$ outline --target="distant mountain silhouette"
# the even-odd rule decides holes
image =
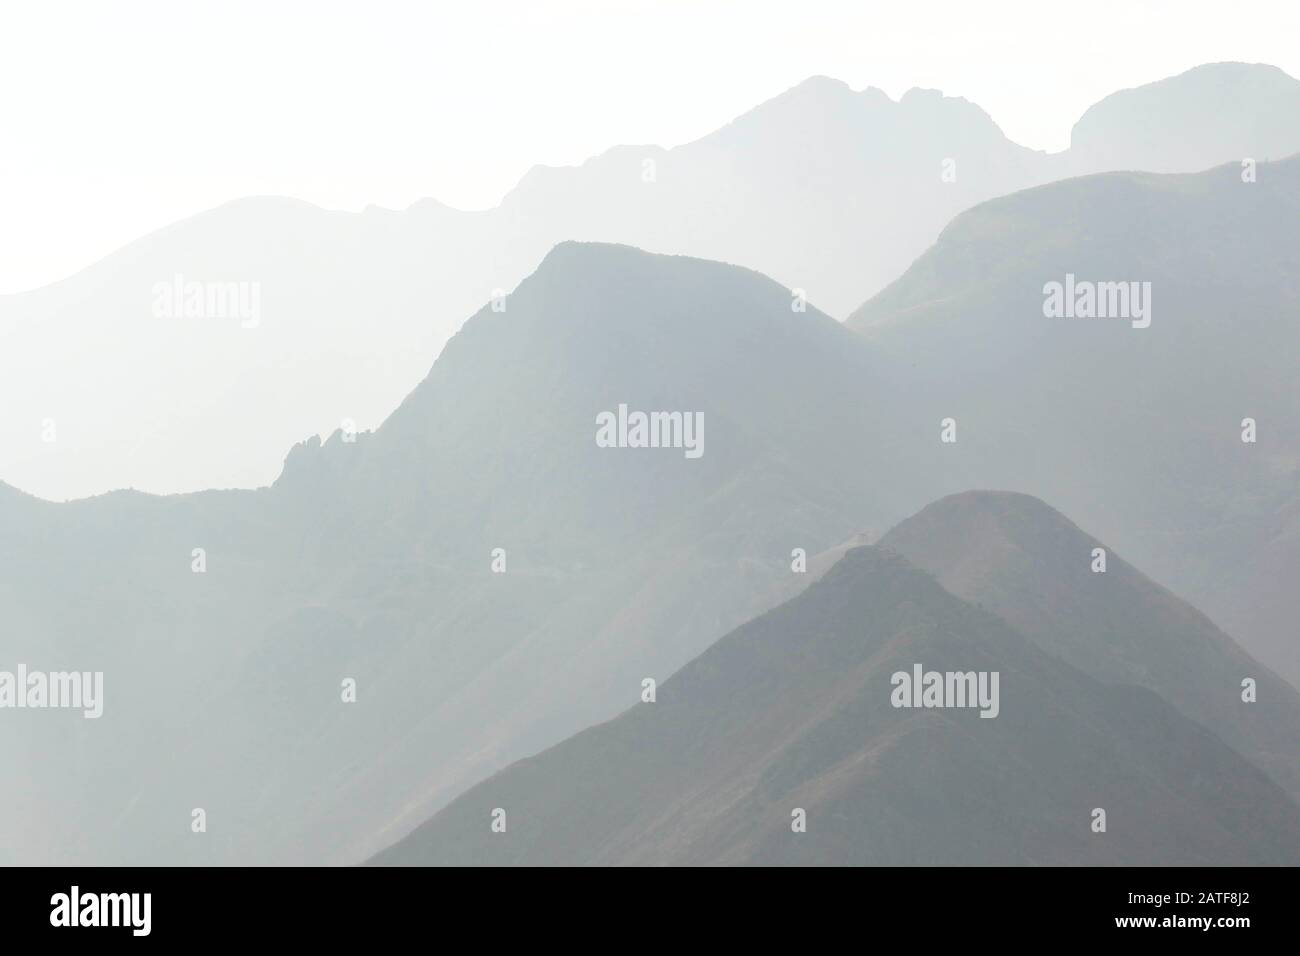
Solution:
[[[1202,65],[1172,78],[1111,94],[1087,110],[1072,130],[1069,162],[1080,174],[1108,170],[1139,170],[1161,173],[1190,172],[1250,157],[1258,161],[1279,160],[1300,152],[1300,83],[1278,68],[1262,64],[1219,63]]]
[[[362,430],[377,426],[417,383],[465,317],[533,272],[553,245],[571,239],[622,242],[657,252],[702,256],[756,268],[841,318],[904,271],[957,213],[984,200],[1053,179],[1127,166],[1184,172],[1247,156],[1276,159],[1295,142],[1297,82],[1271,66],[1216,64],[1109,98],[1084,115],[1065,154],[1039,154],[1009,142],[984,111],[962,99],[916,88],[895,101],[875,88],[857,92],[827,77],[812,78],[697,141],[668,150],[650,146],[619,146],[575,168],[536,168],[494,209],[470,214],[427,200],[404,211],[329,212],[287,199],[257,198],[231,203],[143,238],[67,280],[24,295],[0,296],[0,324],[7,340],[0,362],[0,478],[48,498],[80,497],[126,486],[160,492],[269,485],[288,446],[313,433],[328,435],[349,420]],[[242,283],[259,296],[256,328],[245,328],[238,310],[154,315],[156,285],[215,289],[219,283]]]
[[[728,635],[658,688],[657,696],[476,786],[373,862],[391,865],[716,864],[965,865],[1293,864],[1300,859],[1300,806],[1214,736],[1146,690],[1100,683],[1046,653],[995,617],[957,599],[896,555],[865,546],[851,551],[807,591]],[[1000,711],[990,720],[974,709],[904,709],[891,706],[894,672],[910,673],[918,662],[930,670],[999,672]],[[1106,811],[1106,832],[1089,829],[1096,807]],[[796,810],[806,814],[806,833],[791,828]],[[505,832],[490,828],[496,811],[505,811]]]

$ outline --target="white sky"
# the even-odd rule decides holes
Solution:
[[[257,194],[291,195],[330,208],[358,210],[371,203],[400,209],[427,195],[464,209],[493,206],[533,163],[572,164],[617,143],[686,143],[813,74],[836,76],[856,88],[873,85],[896,97],[912,86],[931,87],[978,102],[1018,143],[1054,151],[1067,146],[1070,127],[1086,107],[1106,94],[1218,60],[1266,61],[1300,77],[1300,3],[1290,0],[1236,4],[1139,0],[826,2],[814,0],[641,0],[419,3],[261,0],[76,2],[0,0],[0,293],[24,290],[66,276],[141,234],[230,199]]]

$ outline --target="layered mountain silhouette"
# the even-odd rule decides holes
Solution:
[[[955,447],[939,443],[938,415],[900,384],[916,373],[892,349],[801,303],[773,280],[738,267],[608,245],[563,243],[505,301],[504,312],[485,305],[454,338],[423,382],[379,430],[298,444],[272,488],[158,497],[128,491],[57,505],[0,486],[0,599],[7,610],[3,660],[49,670],[103,670],[105,716],[24,712],[0,724],[7,753],[21,754],[23,786],[0,790],[0,817],[10,861],[107,863],[356,862],[398,840],[479,779],[614,715],[637,700],[645,677],[663,681],[723,635],[803,586],[791,568],[797,549],[815,557],[864,528],[882,528],[998,465],[998,447],[966,459],[971,420],[963,410]],[[1145,600],[1123,605],[1154,616],[1121,641],[1127,622],[1103,615],[1118,660],[1074,659],[1078,667],[1166,695],[1178,722],[1196,720],[1277,777],[1292,748],[1230,711],[1241,677],[1258,677],[1261,706],[1291,721],[1284,687],[1189,610],[1155,614]],[[703,415],[700,458],[681,448],[600,448],[596,418],[620,407]],[[1133,676],[1177,649],[1182,620],[1209,673],[1180,688],[1179,671]],[[1034,478],[1048,486],[1086,459],[1064,456],[1048,441]],[[1058,648],[1028,626],[1023,641],[1069,659],[1077,632],[1060,631]],[[207,811],[208,834],[188,831],[192,809]],[[1135,534],[1102,537],[1127,556]],[[1212,372],[1193,362],[1183,369],[1191,382]],[[356,703],[342,702],[341,686],[355,680]]]
[[[373,862],[394,865],[717,864],[959,865],[1294,864],[1300,857],[1300,809],[1280,788],[1216,737],[1144,688],[1103,684],[1043,650],[994,616],[956,598],[894,553],[864,546],[851,550],[822,578],[789,602],[730,633],[659,688],[655,699],[498,774],[474,788]],[[919,666],[936,671],[999,673],[999,708],[991,720],[972,707],[896,708],[893,675]],[[1105,832],[1090,827],[1098,810],[1105,811]]]
[[[129,863],[356,862],[397,841],[477,781],[617,713],[637,700],[645,677],[663,681],[729,631],[789,596],[806,578],[790,571],[796,552],[824,553],[863,529],[886,528],[941,496],[975,487],[1005,487],[1050,498],[1107,546],[1190,596],[1234,637],[1233,607],[1282,616],[1292,600],[1285,566],[1253,570],[1294,555],[1295,375],[1297,161],[1259,164],[1257,182],[1244,182],[1236,165],[1189,176],[1106,175],[1057,183],[984,204],[958,218],[929,253],[845,327],[766,276],[739,267],[603,244],[561,243],[520,286],[473,315],[382,428],[297,444],[271,488],[160,497],[125,491],[57,506],[0,485],[0,602],[7,609],[0,666],[105,671],[105,716],[21,712],[0,723],[0,744],[21,766],[21,786],[0,789],[0,841],[11,862]],[[1295,695],[1262,666],[1285,658],[1280,631],[1242,630],[1257,666],[1202,617],[1129,578],[1119,559],[1102,579],[1117,590],[1096,605],[1079,595],[1008,612],[987,653],[1014,646],[1072,668],[1047,679],[1065,700],[1116,682],[1175,746],[1162,766],[1231,775],[1247,759],[1290,789]],[[1044,317],[1043,283],[1066,275],[1152,281],[1152,325]],[[597,417],[623,408],[702,416],[701,449],[599,447]],[[1257,859],[1254,835],[1232,845],[1213,836],[1172,858],[1159,826],[1123,860]],[[1196,797],[1173,820],[1226,828],[1229,808],[1252,805],[1271,828],[1266,789],[1216,803]],[[1272,728],[1235,710],[1243,677],[1256,678]],[[1098,639],[1115,653],[1096,655],[1070,609],[1100,615]],[[959,575],[953,592],[988,603],[1015,588],[966,593]],[[1130,808],[1171,786],[1172,775],[1131,796]],[[1257,417],[1260,441],[1244,446],[1239,421]],[[999,754],[1029,759],[1026,741],[1006,739]],[[1090,748],[1106,734],[1082,703]],[[207,811],[208,834],[189,832],[192,809]],[[955,416],[958,441],[942,443],[940,421]],[[1195,744],[1189,720],[1219,743]],[[913,560],[945,576],[922,548]],[[340,698],[346,681],[355,681],[356,703]]]
[[[945,449],[933,444],[927,467],[958,477],[956,488],[1001,487],[1049,497],[1055,504],[1207,613],[1258,657],[1294,681],[1300,680],[1300,654],[1290,626],[1298,610],[1295,591],[1280,582],[1295,579],[1294,517],[1300,488],[1300,394],[1294,357],[1300,346],[1300,158],[1258,165],[1256,181],[1246,181],[1238,163],[1187,176],[1110,174],[1062,182],[991,201],[958,217],[905,275],[855,313],[848,323],[866,337],[878,362],[896,369],[894,400],[924,421],[957,418],[958,441]],[[1064,318],[1045,315],[1048,283],[1149,283],[1150,327],[1136,329],[1129,318]]]
[[[1070,151],[1050,156],[1011,143],[983,111],[967,101],[917,89],[894,101],[878,90],[854,91],[834,79],[813,78],[696,142],[673,148],[621,146],[574,168],[535,168],[495,209],[469,214],[426,200],[404,211],[328,212],[290,199],[258,198],[235,202],[152,234],[63,282],[27,294],[0,297],[6,347],[0,354],[0,401],[12,412],[0,419],[0,477],[46,498],[79,497],[125,487],[161,492],[270,484],[287,447],[306,435],[375,427],[403,400],[466,316],[531,273],[555,244],[572,239],[623,242],[656,252],[686,254],[732,262],[762,271],[838,318],[902,273],[958,212],[989,198],[1052,180],[1121,166],[1185,172],[1244,157],[1275,158],[1300,149],[1294,104],[1300,84],[1274,67],[1216,63],[1103,101],[1079,120]],[[182,290],[158,315],[159,287]],[[191,284],[204,305],[188,312]],[[217,299],[231,283],[233,303]]]

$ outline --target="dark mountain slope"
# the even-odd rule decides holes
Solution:
[[[1300,693],[1246,653],[1199,611],[1155,583],[1107,548],[1105,573],[1093,572],[1093,548],[1105,547],[1040,500],[1020,494],[973,491],[933,503],[889,532],[880,543],[903,554],[913,565],[934,574],[945,589],[998,615],[1041,647],[1102,681],[1146,686],[1216,734],[1274,777],[1295,798],[1300,797]],[[1257,701],[1242,701],[1242,679],[1251,677],[1257,684]]]
[[[379,864],[1033,864],[1293,863],[1300,858],[1300,809],[1274,784],[1213,736],[1143,689],[1103,685],[1039,650],[997,618],[957,599],[892,553],[864,547],[850,552],[806,592],[725,637],[659,688],[658,698],[512,767],[470,790],[401,843],[376,857]],[[891,674],[918,663],[935,670],[1000,671],[1000,713],[991,720],[972,709],[897,709],[891,706]],[[1098,806],[1107,810],[1107,833],[1090,833],[1090,813]],[[791,832],[793,809],[807,811],[807,833]],[[492,813],[506,811],[506,833],[491,831]]]

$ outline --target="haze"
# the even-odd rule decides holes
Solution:
[[[1300,76],[1300,8],[1284,0],[1257,3],[1229,17],[1216,4],[1163,2],[1001,3],[994,10],[953,1],[926,5],[803,2],[796,18],[775,2],[372,4],[222,2],[179,5],[141,0],[111,5],[65,2],[4,6],[0,19],[0,140],[0,293],[28,290],[65,277],[144,234],[223,202],[252,195],[285,195],[332,209],[401,208],[428,196],[462,209],[493,207],[533,164],[574,164],[619,142],[675,146],[701,136],[812,75],[833,75],[857,89],[875,85],[895,98],[916,85],[967,98],[987,110],[1011,140],[1034,149],[1063,150],[1072,124],[1086,107],[1117,89],[1155,81],[1209,61],[1267,62]]]

